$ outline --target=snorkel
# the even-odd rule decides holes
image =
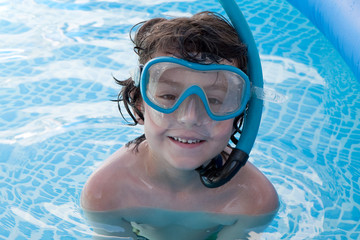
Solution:
[[[248,108],[245,113],[244,118],[244,124],[238,142],[223,166],[218,167],[216,161],[212,160],[207,166],[198,168],[197,170],[200,175],[201,181],[206,187],[211,188],[220,187],[232,179],[235,175],[246,163],[258,132],[261,119],[263,105],[263,101],[253,94],[248,103]],[[240,9],[234,0],[218,0],[226,12],[238,34],[240,40],[248,46],[248,75],[252,85],[252,87],[263,88],[263,82],[261,64],[259,54],[251,31]]]

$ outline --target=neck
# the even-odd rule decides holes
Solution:
[[[158,159],[154,156],[149,156],[144,162],[145,166],[145,170],[148,177],[157,185],[168,189],[173,192],[186,191],[195,191],[199,189],[204,187],[200,180],[200,176],[196,170],[186,170],[178,169],[172,166],[165,161]]]

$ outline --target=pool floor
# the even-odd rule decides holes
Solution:
[[[187,16],[203,10],[210,10],[225,14],[218,2],[207,0],[169,1],[157,0],[124,1],[56,0],[17,0],[0,2],[0,239],[91,239],[93,231],[83,217],[79,200],[82,188],[88,177],[109,155],[129,141],[142,133],[141,127],[128,127],[118,112],[116,104],[110,101],[117,96],[119,88],[111,78],[125,79],[137,62],[128,34],[131,27],[140,21],[155,17]],[[360,191],[359,187],[360,151],[360,85],[340,56],[323,35],[303,16],[284,0],[245,0],[238,2],[251,27],[260,52],[265,84],[264,111],[258,137],[249,159],[271,180],[279,194],[281,205],[278,215],[262,235],[260,239],[360,239]]]

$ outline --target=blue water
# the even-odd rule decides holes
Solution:
[[[91,239],[93,232],[82,216],[79,199],[83,185],[93,170],[114,151],[142,132],[141,128],[125,126],[117,110],[116,104],[108,101],[115,98],[119,90],[112,80],[112,76],[122,79],[129,76],[129,69],[136,65],[137,60],[128,37],[128,31],[134,23],[154,17],[189,15],[205,9],[224,13],[219,4],[213,0],[184,1],[142,0],[138,1],[42,0],[22,0],[0,1],[0,239]],[[262,239],[360,239],[360,191],[359,187],[360,149],[360,84],[328,41],[295,9],[283,0],[244,0],[239,4],[251,27],[261,55],[266,92],[263,117],[258,138],[251,155],[250,159],[274,184],[279,194],[281,205],[278,215],[262,235]]]

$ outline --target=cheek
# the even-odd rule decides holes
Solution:
[[[149,113],[149,111],[145,110],[144,115],[144,128],[145,132],[148,131],[150,132],[155,131],[155,133],[158,127],[156,123]]]
[[[145,108],[144,115],[144,131],[147,138],[148,139],[152,138],[153,136],[157,136],[162,134],[162,133],[167,130],[157,123],[157,119],[151,114],[151,111],[153,111],[150,107],[145,104],[144,110]]]
[[[143,113],[144,115],[144,120],[145,124],[150,125],[159,125],[155,123],[157,123],[157,120],[153,112],[154,110],[146,104],[144,102],[144,109],[143,107],[144,111]]]
[[[230,120],[226,120],[219,123],[214,126],[213,131],[214,136],[218,138],[220,141],[220,139],[224,141],[228,142],[231,136],[234,131],[233,123],[234,119],[228,119]]]

